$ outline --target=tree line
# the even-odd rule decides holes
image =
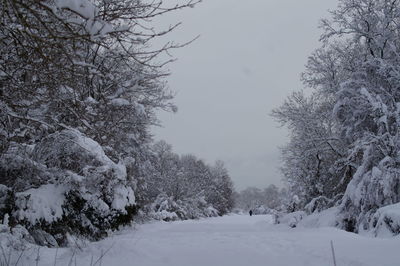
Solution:
[[[286,187],[280,189],[272,184],[265,188],[261,189],[256,187],[248,187],[244,189],[239,192],[234,193],[235,203],[235,207],[241,210],[246,211],[252,210],[254,214],[268,214],[273,213],[278,211],[282,212],[285,211],[288,196]]]

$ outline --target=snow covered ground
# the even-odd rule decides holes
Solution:
[[[74,254],[71,249],[53,249],[41,248],[39,261],[38,265],[55,265],[55,259],[57,251],[56,265],[91,265],[95,265],[142,266],[203,266],[207,265],[230,266],[303,265],[312,266],[333,265],[330,244],[331,239],[334,244],[338,266],[352,265],[357,266],[391,266],[400,265],[400,237],[388,239],[370,238],[346,232],[333,228],[310,229],[306,228],[290,228],[284,225],[273,225],[271,215],[259,216],[229,215],[229,216],[192,221],[185,221],[168,223],[158,222],[137,226],[135,230],[131,229],[125,229],[112,237],[96,243],[92,243]],[[35,265],[36,250],[31,250],[31,265]],[[105,253],[104,258],[98,260],[102,253]]]

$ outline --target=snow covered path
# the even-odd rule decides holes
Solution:
[[[220,266],[297,265],[314,266],[333,265],[330,246],[330,240],[334,242],[338,266],[352,265],[357,266],[400,266],[400,237],[389,239],[378,239],[365,237],[332,228],[310,229],[292,229],[282,225],[271,225],[271,216],[257,216],[231,215],[226,217],[213,218],[196,221],[187,221],[168,223],[156,222],[139,226],[137,230],[127,229],[110,238],[90,245],[76,254],[77,265],[90,265],[92,257],[95,262],[100,254],[111,248],[101,261],[102,265],[135,266]],[[41,249],[40,265],[54,265],[55,249]],[[57,257],[57,265],[68,265],[72,255],[71,250],[67,249],[59,249]]]

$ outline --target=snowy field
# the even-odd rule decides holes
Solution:
[[[76,265],[161,266],[195,266],[216,265],[220,266],[297,265],[314,266],[333,265],[330,244],[333,239],[338,266],[352,265],[357,266],[400,266],[400,237],[385,239],[370,238],[346,232],[333,228],[308,229],[302,228],[291,229],[283,225],[273,225],[271,216],[259,216],[231,215],[223,217],[169,223],[159,222],[137,226],[135,230],[131,229],[125,229],[112,237],[99,242],[90,244],[81,250],[74,253],[71,249],[53,249],[41,248],[38,265]],[[35,265],[36,250],[30,250],[32,262],[24,261],[24,265]],[[105,256],[100,259],[102,252]]]

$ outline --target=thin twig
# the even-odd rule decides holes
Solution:
[[[4,263],[7,263],[7,258],[5,254],[5,252],[3,246],[0,245],[1,251],[2,251],[2,255],[4,259]]]
[[[15,264],[15,266],[17,266],[25,250],[22,250]]]
[[[71,257],[69,262],[68,265],[68,266],[72,266],[73,259],[75,255],[76,249],[74,249],[74,250]]]
[[[94,266],[99,262],[100,264],[98,265],[101,265],[102,261],[102,259],[113,247],[115,243],[113,243],[104,253],[102,249],[101,254],[101,255],[96,261],[93,265]]]

